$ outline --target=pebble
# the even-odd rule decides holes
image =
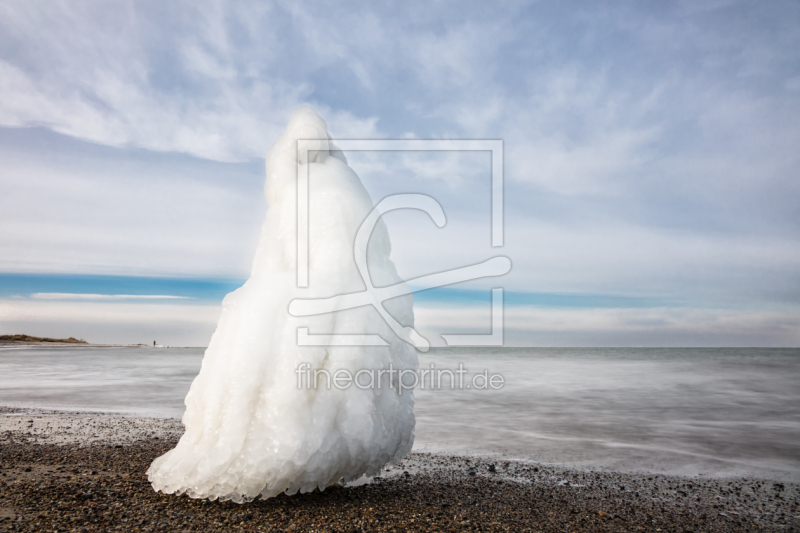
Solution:
[[[583,470],[513,461],[504,462],[501,471],[489,460],[415,452],[373,482],[257,501],[242,505],[155,493],[143,475],[153,459],[174,447],[179,434],[163,431],[156,440],[152,428],[138,435],[133,430],[125,433],[122,447],[109,438],[115,432],[93,418],[91,435],[100,435],[101,439],[82,442],[65,438],[56,444],[35,439],[26,428],[0,431],[0,531],[308,531],[535,531],[550,532],[697,531],[720,532],[759,531],[800,531],[798,485],[781,480],[688,478],[676,476],[629,474]]]

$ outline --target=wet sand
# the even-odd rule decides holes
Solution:
[[[516,531],[800,531],[797,484],[747,478],[716,479],[596,472],[523,462],[502,462],[479,458],[414,453],[376,479],[314,493],[280,497],[243,504],[202,501],[155,493],[143,475],[152,460],[172,447],[181,433],[179,421],[96,414],[0,408],[0,531]]]

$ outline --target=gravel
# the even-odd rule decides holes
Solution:
[[[152,460],[176,444],[175,422],[153,421],[152,427],[141,426],[138,437],[123,417],[62,413],[62,427],[74,427],[76,435],[72,440],[63,434],[55,444],[22,426],[36,426],[33,416],[60,416],[52,413],[6,410],[0,418],[20,418],[0,426],[0,531],[441,531],[720,531],[800,531],[797,484],[752,478],[716,479],[587,471],[549,465],[481,458],[414,453],[376,478],[311,493],[260,500],[243,505],[198,500],[155,493],[143,475]],[[79,442],[83,433],[95,435],[91,441]],[[119,432],[117,425],[129,428]]]

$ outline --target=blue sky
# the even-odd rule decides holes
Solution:
[[[296,107],[309,104],[325,119],[334,138],[503,139],[505,148],[506,244],[501,250],[515,265],[505,279],[507,340],[518,345],[745,345],[797,346],[800,341],[800,11],[797,2],[495,2],[354,3],[336,10],[311,2],[172,2],[58,3],[33,1],[0,5],[0,328],[5,332],[76,336],[104,342],[150,342],[156,334],[164,343],[204,345],[212,332],[221,295],[245,280],[265,211],[263,157]],[[441,230],[416,213],[387,215],[399,272],[408,278],[483,260],[498,253],[488,241],[488,159],[482,154],[348,154],[374,199],[396,192],[425,192],[441,201],[449,220]],[[488,290],[495,280],[417,295],[417,323],[427,335],[488,328]],[[182,297],[171,299],[90,299],[87,294]]]

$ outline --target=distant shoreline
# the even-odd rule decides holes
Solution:
[[[0,348],[23,347],[57,347],[66,348],[70,347],[95,348],[107,348],[111,347],[126,348],[144,348],[171,349],[200,348],[205,349],[208,347],[202,346],[185,346],[155,345],[141,343],[137,344],[115,344],[93,343],[85,342],[81,343],[71,342],[48,341],[38,342],[32,341],[12,342],[0,340]]]
[[[129,346],[136,347],[140,345],[113,345],[109,344],[77,343],[44,342],[10,342],[0,341],[0,347],[63,347],[83,347],[88,348],[122,346]]]
[[[0,335],[0,344],[67,344],[74,345],[76,344],[85,345],[89,344],[85,339],[76,339],[75,337],[63,338],[36,337],[24,334],[7,334],[5,335]]]
[[[167,347],[162,345],[138,344],[123,344],[91,343],[83,339],[78,339],[71,337],[64,339],[44,337],[38,337],[22,334],[0,335],[0,347],[23,346],[71,347],[79,346],[82,347],[153,347],[162,348]]]

